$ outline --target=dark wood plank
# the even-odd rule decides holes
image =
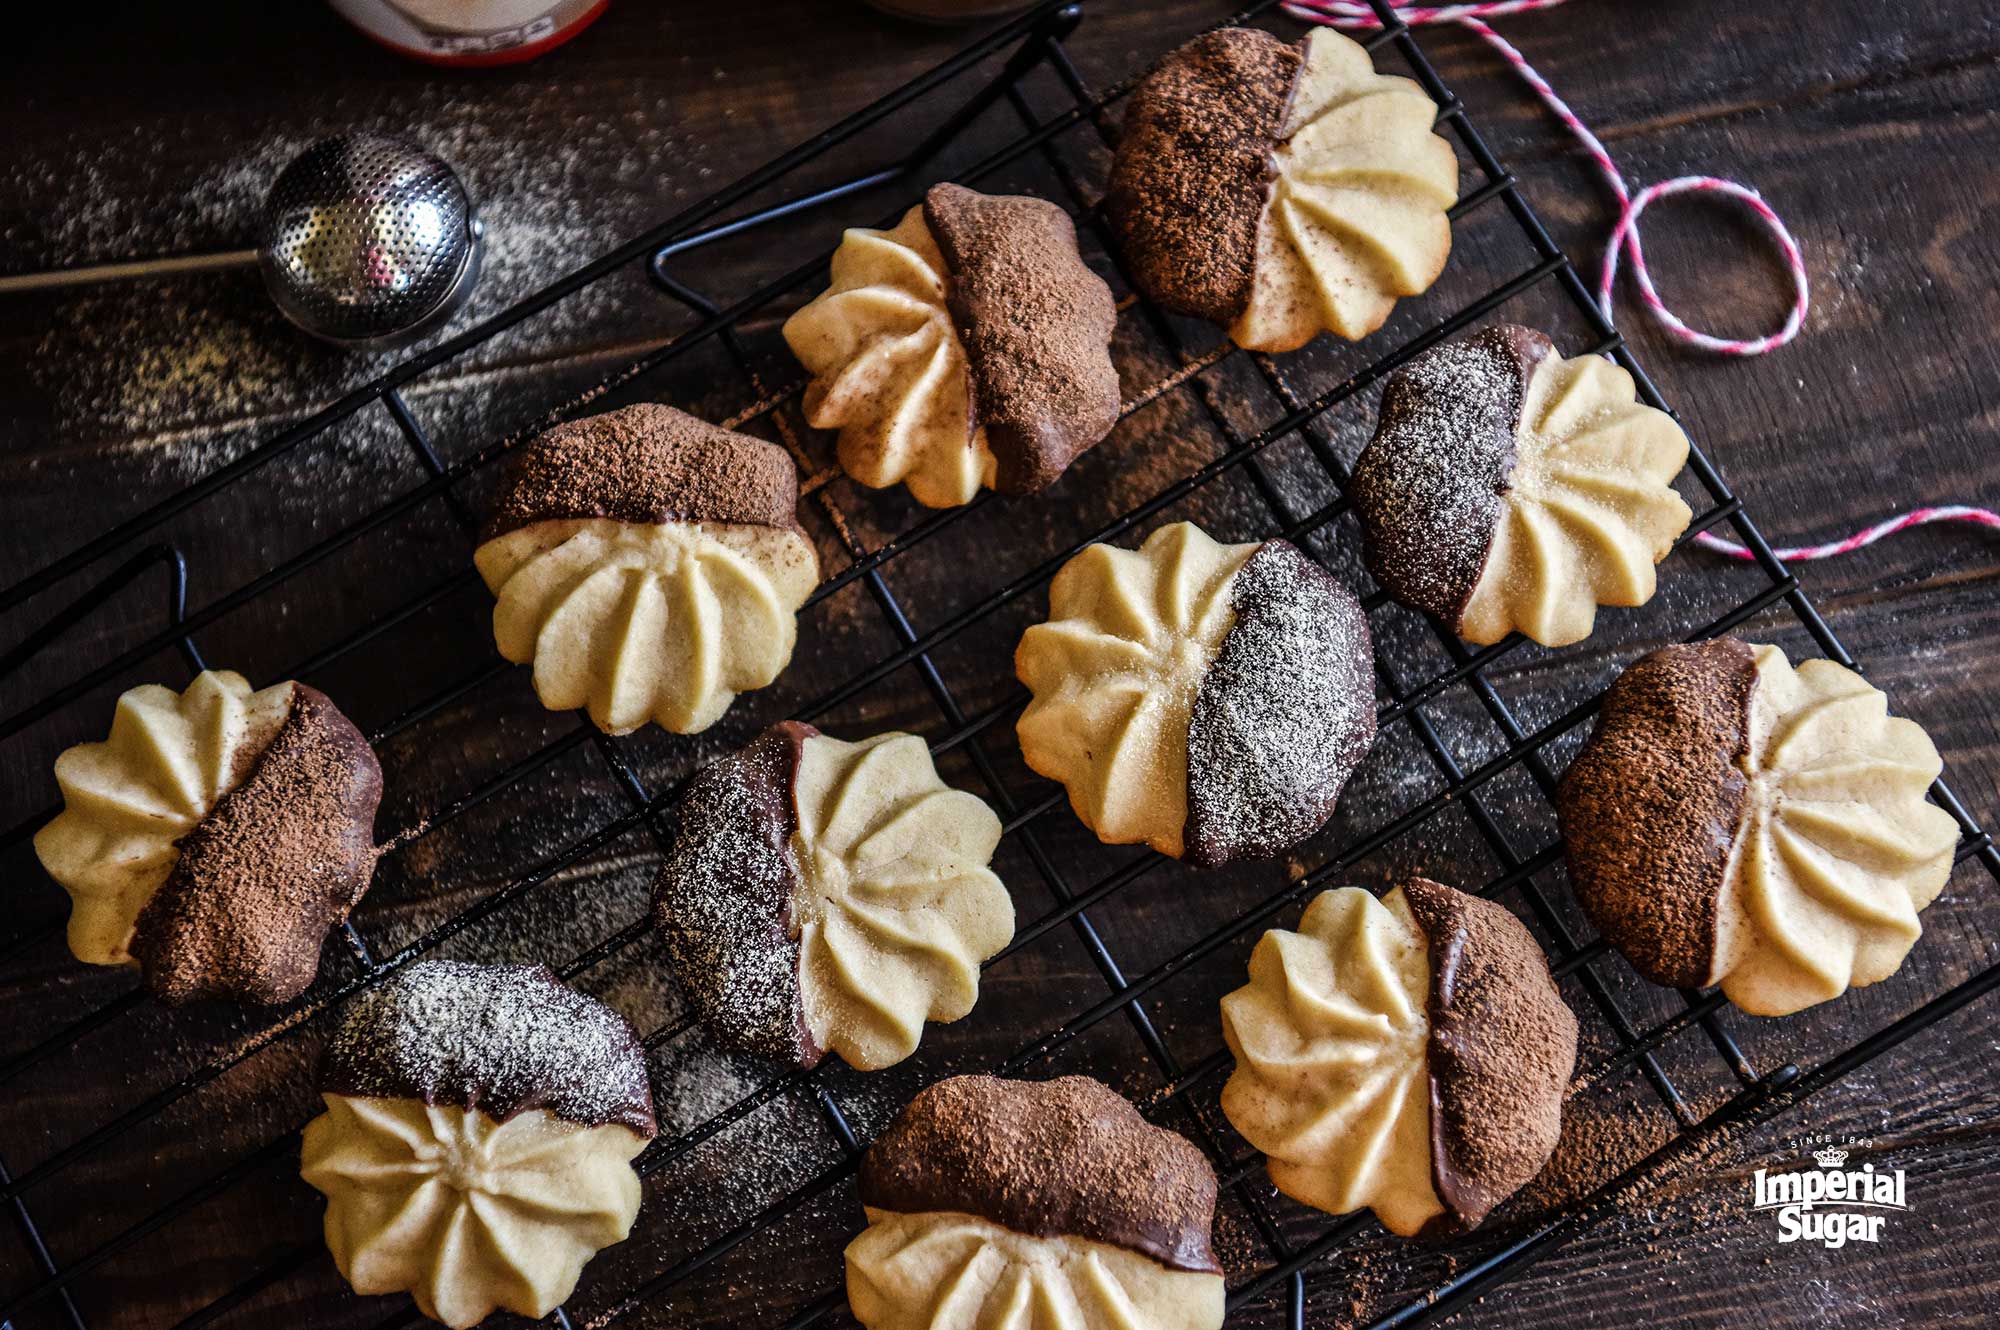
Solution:
[[[759,8],[621,3],[571,49],[520,70],[469,75],[433,72],[377,53],[319,7],[226,2],[199,19],[150,5],[46,19],[10,69],[0,180],[0,272],[240,246],[268,173],[310,135],[355,124],[413,132],[461,165],[496,229],[495,261],[473,318],[679,209],[949,54],[963,34],[891,22],[849,3],[801,0]],[[1677,6],[1579,6],[1502,25],[1601,131],[1636,181],[1708,169],[1757,184],[1792,220],[1811,263],[1817,303],[1807,337],[1769,360],[1717,362],[1679,351],[1627,314],[1635,345],[1774,536],[1820,539],[1895,503],[1991,497],[1996,257],[1987,236],[2000,19],[1946,2],[1883,7],[1835,0],[1799,15],[1705,1]],[[1457,1324],[1765,1326],[1984,1324],[2000,1252],[1988,1223],[2000,1106],[1984,1064],[1996,1021],[1989,1004],[1914,1043],[1729,1151],[1663,1181],[1605,1226],[1460,1316]],[[0,298],[1,581],[10,579],[220,464],[380,366],[308,346],[275,321],[247,272]],[[2000,777],[1991,658],[2000,639],[1999,551],[1986,536],[1937,529],[1807,571],[1807,582],[1878,683],[1937,737],[1971,801],[1991,814]],[[88,1278],[79,1294],[93,1325],[163,1326],[297,1250],[298,1265],[225,1324],[373,1325],[389,1304],[348,1299],[316,1244],[317,1205],[282,1156]],[[29,1197],[62,1258],[86,1252],[310,1113],[305,1077],[320,1023],[312,1022]],[[587,744],[393,857],[358,921],[380,950],[410,941],[623,812]],[[887,575],[922,630],[979,597],[961,570],[988,549],[1022,569],[1224,447],[1189,393],[1133,419],[1048,503],[992,508]],[[422,474],[379,412],[179,521],[199,606],[405,490]],[[576,303],[409,393],[448,458],[477,449],[689,321],[636,280]],[[810,1102],[787,1095],[653,1181],[638,1236],[594,1265],[575,1306],[590,1315],[835,1159]],[[143,1008],[0,1093],[0,1144],[18,1173],[262,1027],[253,1016]],[[1311,1270],[1309,1324],[1357,1323],[1416,1293],[1659,1140],[1666,1115],[1637,1078],[1622,1075],[1578,1097],[1561,1167],[1476,1239],[1438,1253],[1366,1237]],[[465,538],[433,503],[201,637],[215,659],[269,674],[458,567]],[[1781,1251],[1742,1206],[1745,1170],[1792,1157],[1804,1131],[1872,1139],[1875,1157],[1910,1170],[1914,1210],[1879,1251]],[[1099,998],[1106,982],[1067,928],[993,971],[981,1009],[892,1073],[828,1079],[858,1127],[872,1132],[926,1079],[983,1064]],[[1728,1023],[1760,1066],[1823,1058],[1996,958],[1992,883],[1962,870],[1903,975],[1801,1019]],[[408,825],[567,732],[507,673],[389,744],[384,830]],[[768,1324],[837,1281],[839,1246],[858,1218],[841,1186],[624,1324]],[[1572,254],[1593,264],[1608,210],[1577,152],[1480,43],[1447,31],[1423,39]],[[448,950],[485,959],[573,956],[641,915],[653,846],[635,832],[507,903]],[[1676,557],[1659,600],[1570,654],[1522,653],[1494,678],[1532,724],[1558,714],[1639,651],[1725,609],[1755,579],[1694,552]],[[897,646],[864,589],[854,586],[808,616],[794,669],[699,743],[648,736],[629,751],[655,789]],[[1663,205],[1648,235],[1662,287],[1695,319],[1746,332],[1783,305],[1782,284],[1751,233],[1720,213]],[[320,681],[373,726],[490,658],[482,592],[453,593]],[[1158,868],[1091,915],[1130,973],[1140,973],[1273,888],[1273,869],[1192,879]],[[11,1055],[123,989],[46,944],[0,967]],[[1305,862],[1321,859],[1442,787],[1438,766],[1409,725],[1393,727]],[[1093,80],[1110,83],[1228,5],[1181,0],[1094,8],[1071,48]],[[784,231],[785,244],[720,246],[692,268],[716,294],[740,294],[897,201],[885,192]],[[654,1071],[675,1130],[693,1125],[769,1073],[714,1054],[696,1034],[659,1051]],[[1238,982],[1246,937],[1161,988],[1147,1003],[1183,1066],[1214,1050],[1213,997]],[[7,825],[48,802],[47,759],[100,724],[114,684],[0,750]],[[1460,808],[1357,865],[1357,882],[1423,867],[1473,883],[1500,868]],[[159,622],[152,585],[137,587],[0,694],[12,708]],[[1469,218],[1441,289],[1398,315],[1405,332],[1521,267],[1523,252],[1499,217]],[[993,662],[1040,609],[1032,596],[936,655],[968,712],[1007,695]],[[649,1029],[675,1020],[679,997],[648,942],[581,977]],[[1068,1047],[1046,1070],[1090,1070],[1139,1095],[1160,1081],[1129,1025],[1114,1017]],[[949,728],[907,668],[835,709],[838,729]],[[657,392],[719,416],[756,396],[713,348],[661,376]],[[1169,512],[1242,537],[1270,529],[1274,517],[1241,472]],[[796,182],[822,184],[917,142],[943,105],[926,101]],[[1124,863],[1058,812],[1033,829],[1072,887]],[[1484,761],[1505,736],[1457,690],[1426,710],[1459,763]],[[1549,833],[1534,789],[1510,776],[1479,796],[1523,852]],[[1239,1281],[1269,1260],[1246,1209],[1269,1193],[1252,1185],[1225,1199],[1220,1246]],[[1735,1088],[1694,1032],[1660,1056],[1703,1111]],[[837,501],[865,540],[908,526],[907,503],[844,490]],[[1307,509],[1328,490],[1290,442],[1269,454],[1278,492]],[[1117,350],[1129,386],[1168,371],[1172,350],[1128,326]],[[7,938],[60,918],[61,898],[11,860],[23,903]],[[1027,920],[1055,903],[1021,843],[1000,861]],[[1225,415],[1248,428],[1274,411],[1256,383],[1231,372],[1214,389]],[[1321,345],[1287,363],[1303,383],[1334,382],[1368,351]],[[1388,610],[1383,630],[1413,674],[1442,660],[1419,626]],[[1595,969],[1642,1020],[1675,1007],[1612,962]],[[1010,792],[1038,798],[1003,724],[981,743]],[[770,382],[789,373],[770,314],[746,330]],[[1335,447],[1352,453],[1373,421],[1366,400],[1329,417]],[[0,1293],[32,1282],[27,1253],[0,1238]],[[997,116],[937,165],[953,171],[1008,132]],[[1279,1205],[1286,1240],[1307,1241],[1324,1221]],[[1540,293],[1510,312],[1577,332]],[[1319,548],[1354,573],[1352,531],[1336,526]],[[1025,163],[1007,184],[1054,194],[1058,179]],[[1183,1131],[1218,1125],[1210,1085],[1200,1116],[1166,1115]],[[1588,1018],[1586,1065],[1610,1052],[1602,1018]],[[835,528],[811,516],[824,558],[841,556]],[[958,753],[946,778],[981,789],[981,775]],[[119,684],[178,671],[164,654]],[[1065,151],[1095,182],[1101,151]],[[1559,877],[1539,884],[1574,925]],[[1800,644],[1774,614],[1750,626]],[[63,597],[8,619],[10,636]],[[1232,1323],[1279,1324],[1275,1304]],[[16,1324],[60,1324],[43,1305]]]

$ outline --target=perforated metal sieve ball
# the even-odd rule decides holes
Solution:
[[[375,348],[416,340],[441,326],[463,303],[478,278],[483,230],[462,183],[446,162],[411,142],[385,135],[358,133],[323,139],[310,145],[281,172],[267,196],[258,247],[265,284],[282,312],[307,333],[348,346]]]

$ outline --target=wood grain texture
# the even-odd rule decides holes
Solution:
[[[239,248],[269,174],[312,135],[355,126],[410,133],[459,165],[493,228],[492,265],[461,327],[684,207],[951,54],[966,34],[887,21],[850,0],[784,0],[755,7],[621,1],[568,49],[520,69],[456,74],[397,61],[351,33],[324,7],[223,1],[200,10],[133,4],[49,16],[19,45],[0,96],[0,274]],[[1787,216],[1807,253],[1816,299],[1805,336],[1766,360],[1710,360],[1625,321],[1641,357],[1775,540],[1819,541],[1895,506],[2000,496],[1994,173],[2000,126],[2000,18],[1962,0],[1774,6],[1594,2],[1502,25],[1607,141],[1636,183],[1703,169],[1753,183]],[[2000,1294],[1997,1012],[1989,1000],[1725,1151],[1701,1158],[1452,1323],[1468,1327],[1989,1325]],[[486,593],[460,577],[470,545],[450,506],[434,499],[198,634],[210,659],[266,680],[435,585],[437,600],[312,681],[372,731],[459,678],[468,691],[383,744],[386,836],[527,765],[529,776],[392,853],[356,923],[383,956],[470,907],[491,910],[439,954],[562,963],[640,918],[657,845],[637,826],[570,862],[560,852],[626,812],[599,749],[492,663]],[[167,1328],[247,1279],[269,1279],[219,1325],[375,1326],[398,1304],[347,1296],[317,1242],[319,1207],[278,1138],[314,1110],[308,1078],[324,1014],[263,1043],[259,1015],[141,1005],[0,1089],[0,1159],[19,1175],[218,1057],[242,1061],[26,1196],[58,1260],[73,1260],[242,1159],[232,1185],[80,1279],[74,1298],[89,1326]],[[387,364],[307,345],[281,324],[242,270],[0,298],[0,574],[7,583],[229,460]],[[1805,583],[1877,684],[1932,733],[1976,812],[2000,807],[2000,542],[1960,528],[1929,528],[1804,572]],[[1138,412],[1045,499],[990,505],[883,575],[920,633],[1229,446],[1187,390]],[[470,454],[695,321],[632,272],[609,281],[406,390],[447,462]],[[188,560],[198,609],[424,480],[387,413],[376,407],[166,525]],[[651,1178],[639,1231],[592,1266],[572,1307],[580,1325],[840,1158],[814,1099],[787,1093]],[[1619,1071],[1577,1095],[1557,1168],[1468,1241],[1412,1250],[1372,1229],[1309,1269],[1308,1324],[1364,1321],[1459,1269],[1664,1138],[1672,1123],[1641,1075]],[[823,1082],[864,1138],[931,1078],[983,1066],[1102,998],[1108,981],[1086,938],[1064,925],[987,973],[980,1007],[893,1071]],[[1896,979],[1784,1022],[1723,1018],[1759,1067],[1819,1061],[2000,956],[1993,883],[1963,868]],[[838,1283],[839,1248],[860,1218],[843,1181],[618,1325],[771,1326]],[[1480,42],[1447,30],[1423,42],[1558,238],[1588,270],[1610,216],[1584,159]],[[1877,1166],[1909,1169],[1912,1205],[1880,1249],[1781,1249],[1745,1204],[1750,1170],[1799,1157],[1806,1134],[1868,1140]],[[1692,552],[1668,564],[1659,598],[1570,652],[1519,652],[1491,677],[1530,728],[1559,715],[1642,650],[1702,624],[1760,585],[1755,575]],[[697,741],[642,734],[619,749],[654,790],[900,647],[874,592],[857,582],[806,614],[793,668]],[[19,1054],[129,988],[34,937],[62,919],[63,899],[18,849],[0,869],[0,1060]],[[1747,225],[1696,203],[1650,213],[1649,255],[1667,298],[1697,322],[1747,334],[1783,309],[1783,275]],[[1015,691],[1000,662],[1045,602],[1031,593],[933,653],[943,686],[904,666],[818,719],[841,735],[901,726],[937,738]],[[1266,866],[1203,876],[1155,866],[1088,916],[1128,977],[1141,974],[1274,889],[1283,870]],[[1472,821],[1486,812],[1524,855],[1553,829],[1531,781],[1514,772],[1354,866],[1350,880],[1377,884],[1410,869],[1471,885],[1504,867]],[[1319,343],[1284,362],[1286,379],[1312,393],[1531,261],[1518,233],[1491,207],[1465,219],[1445,279],[1362,348]],[[717,298],[736,298],[907,201],[890,189],[704,252],[675,270]],[[1260,535],[1333,493],[1304,446],[1286,439],[1265,452],[1265,479],[1239,468],[1168,510],[1229,539]],[[712,341],[646,381],[646,393],[719,419],[795,375],[775,325],[817,287],[806,283],[745,324],[754,387]],[[1,827],[48,806],[54,753],[99,731],[119,689],[184,670],[164,651],[0,746]],[[1133,856],[1098,845],[1060,808],[1004,841],[997,864],[1026,922]],[[1390,725],[1329,827],[1297,856],[1315,864],[1444,787],[1421,731]],[[1216,0],[1097,4],[1069,49],[1104,86],[1230,8]],[[0,686],[6,714],[160,626],[156,571]],[[664,1133],[687,1131],[769,1079],[769,1068],[715,1052],[696,1030],[653,1055]],[[1152,1031],[1177,1067],[1214,1052],[1214,997],[1241,981],[1244,935],[1148,995]],[[804,519],[830,568],[917,520],[906,500],[838,485]],[[1326,1226],[1254,1180],[1226,1191],[1217,1248],[1239,1284],[1270,1262],[1252,1204],[1296,1245]],[[656,944],[644,937],[578,978],[648,1030],[675,1022],[681,1001]],[[1086,1070],[1142,1096],[1163,1078],[1135,1021],[1113,1016],[1038,1065],[1037,1074]],[[1023,770],[1006,722],[939,760],[948,782],[1027,806],[1052,790]],[[921,101],[785,185],[821,185],[907,150],[949,109],[950,93]],[[1500,752],[1507,737],[1465,688],[1424,708],[1440,744],[1465,768]],[[1658,1059],[1700,1112],[1736,1088],[1698,1030],[1670,1039]],[[1173,369],[1178,349],[1129,316],[1114,351],[1129,394]],[[1279,413],[1267,388],[1234,361],[1205,391],[1243,434]],[[1405,681],[1449,663],[1422,624],[1390,607],[1374,618]],[[1679,1007],[1612,960],[1591,969],[1642,1026]],[[1504,898],[1540,929],[1583,927],[1558,871],[1537,876],[1550,916],[1517,890]],[[1505,311],[1578,346],[1581,324],[1541,287]],[[1320,422],[1333,451],[1350,459],[1374,424],[1369,393]],[[936,162],[938,176],[964,168],[1017,128],[995,112]],[[39,1278],[11,1219],[0,1225],[0,1302]],[[106,562],[3,619],[11,643],[110,567]],[[1094,191],[1107,159],[1088,129],[1063,137],[1060,158]],[[1312,542],[1333,568],[1360,582],[1354,529],[1343,519]],[[1587,1069],[1611,1056],[1613,1036],[1574,977]],[[996,185],[1060,198],[1058,174],[1029,158]],[[1218,1131],[1214,1080],[1165,1125]],[[1790,619],[1771,612],[1743,630],[1804,647]],[[22,1330],[70,1324],[56,1302],[16,1315]],[[831,457],[826,439],[795,428],[809,473]],[[332,945],[313,1001],[353,972]],[[1279,1303],[1246,1307],[1231,1325],[1281,1325]],[[1026,93],[1043,114],[1064,103],[1041,75]]]

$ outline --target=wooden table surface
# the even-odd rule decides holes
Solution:
[[[102,6],[38,19],[0,87],[0,274],[240,250],[274,169],[313,135],[361,126],[411,134],[460,166],[492,227],[490,270],[460,328],[704,196],[951,54],[967,34],[890,21],[845,0],[617,5],[572,46],[520,70],[459,74],[407,64],[352,35],[321,5]],[[1962,0],[1761,5],[1580,2],[1500,25],[1590,121],[1636,182],[1707,171],[1753,183],[1787,216],[1805,250],[1815,298],[1804,336],[1777,355],[1739,363],[1678,349],[1621,306],[1638,353],[1775,541],[1821,541],[1894,507],[2000,497],[2000,255],[1989,220],[2000,203],[2000,12]],[[1455,1325],[1761,1327],[1990,1325],[1999,1309],[2000,1005],[1982,1001],[1739,1142],[1701,1155],[1454,1320]],[[88,1326],[171,1327],[247,1279],[263,1279],[220,1325],[372,1326],[402,1304],[349,1297],[317,1246],[318,1205],[284,1151],[254,1153],[312,1111],[308,1073],[324,1011],[264,1044],[265,1016],[138,1005],[0,1089],[0,1157],[16,1176],[232,1051],[251,1054],[23,1197],[58,1262],[75,1260],[242,1158],[229,1187],[106,1260],[73,1286],[74,1312]],[[14,582],[112,523],[208,473],[389,363],[307,345],[276,317],[241,267],[0,296],[0,583]],[[383,834],[413,825],[553,742],[522,782],[391,855],[355,922],[381,956],[479,901],[492,911],[441,954],[563,961],[640,916],[655,848],[642,830],[614,839],[519,895],[492,892],[625,811],[593,747],[535,705],[520,671],[492,674],[484,591],[465,584],[312,679],[373,731],[458,677],[479,681],[384,742]],[[1976,814],[2000,812],[2000,540],[1967,528],[1928,528],[1801,572],[1805,585],[1896,708],[1927,726]],[[1137,413],[1046,502],[991,505],[934,552],[892,564],[887,583],[920,632],[1226,447],[1190,389]],[[169,523],[198,609],[424,480],[379,406]],[[633,272],[562,306],[407,391],[448,462],[490,443],[694,321]],[[1310,1325],[1364,1322],[1498,1246],[1663,1140],[1673,1123],[1642,1077],[1622,1071],[1578,1092],[1556,1166],[1473,1240],[1413,1251],[1371,1228],[1307,1270]],[[638,1233],[592,1266],[573,1306],[580,1324],[840,1157],[811,1097],[784,1096],[651,1177]],[[266,680],[465,566],[468,542],[447,504],[429,502],[198,634],[209,660]],[[1106,972],[1066,927],[989,972],[981,1008],[894,1072],[824,1081],[865,1136],[930,1077],[988,1063],[1105,995]],[[1818,1062],[1997,958],[1994,883],[1963,866],[1895,979],[1788,1021],[1722,1017],[1759,1068]],[[842,1183],[618,1324],[771,1326],[832,1287],[859,1211]],[[1569,253],[1593,265],[1611,212],[1582,155],[1477,40],[1451,29],[1423,41]],[[1668,563],[1660,598],[1568,653],[1517,653],[1492,677],[1532,727],[1558,715],[1644,649],[1706,622],[1757,583],[1709,555],[1687,551]],[[0,1058],[13,1058],[132,987],[127,975],[86,972],[45,936],[65,902],[17,846],[0,885]],[[1699,324],[1745,334],[1773,324],[1787,299],[1782,273],[1749,226],[1707,205],[1666,203],[1652,215],[1648,251],[1667,298]],[[893,628],[860,583],[806,615],[794,668],[699,741],[640,735],[623,750],[652,790],[897,649]],[[1783,1247],[1747,1202],[1752,1170],[1796,1162],[1820,1138],[1907,1173],[1910,1204],[1877,1246]],[[1154,871],[1090,916],[1131,977],[1274,889],[1262,876]],[[165,650],[0,745],[1,826],[50,805],[54,752],[100,732],[120,688],[186,673]],[[719,299],[735,298],[909,198],[903,186],[698,255],[675,271]],[[792,292],[744,325],[755,389],[712,341],[646,381],[646,392],[721,419],[790,377],[775,322],[811,291]],[[157,569],[0,685],[8,715],[162,626]],[[1220,0],[1098,3],[1069,47],[1101,87],[1229,10]],[[1306,865],[1440,789],[1438,767],[1404,725],[1390,728]],[[1055,886],[1014,836],[999,861],[1027,920],[1122,862],[1055,810],[1032,824]],[[668,1132],[681,1132],[769,1079],[768,1069],[709,1051],[698,1034],[660,1050],[653,1065]],[[1185,1068],[1215,1049],[1214,996],[1239,982],[1247,935],[1147,997],[1166,1055]],[[1522,266],[1518,237],[1489,209],[1461,225],[1447,277],[1382,335],[1408,334]],[[1037,593],[935,653],[964,715],[1005,701],[1007,644],[1041,608]],[[1417,867],[1472,885],[1500,871],[1458,808],[1348,874],[1370,884]],[[1296,1246],[1325,1225],[1252,1180],[1228,1193],[1218,1232],[1234,1283],[1269,1265],[1253,1206]],[[940,737],[953,727],[917,670],[901,669],[822,719],[843,734],[897,725]],[[650,1030],[679,1010],[656,948],[644,940],[578,978]],[[1126,1021],[1108,1020],[1036,1070],[1090,1070],[1143,1097],[1165,1074]],[[946,107],[926,99],[787,185],[825,184],[915,144]],[[1236,539],[1271,531],[1277,520],[1239,471],[1172,509]],[[1698,1115],[1736,1089],[1702,1033],[1684,1032],[1659,1057]],[[1485,711],[1451,694],[1430,710],[1445,747],[1469,769],[1504,743]],[[828,494],[864,546],[917,519],[905,501],[836,485]],[[1528,783],[1507,776],[1481,796],[1506,835],[1536,849],[1549,820]],[[1279,500],[1307,512],[1330,492],[1289,440],[1267,458]],[[1180,349],[1125,326],[1118,349],[1128,391],[1172,370]],[[0,1303],[38,1281],[38,1262],[13,1219],[0,1223]],[[1590,968],[1643,1024],[1677,1009],[1611,959]],[[1002,726],[977,742],[1011,798],[1043,799]],[[116,564],[108,560],[4,617],[10,644]],[[1322,387],[1367,362],[1369,349],[1317,345],[1293,361],[1301,382]],[[1377,632],[1418,671],[1442,660],[1420,624],[1384,610]],[[1205,390],[1238,427],[1278,414],[1230,371]],[[1373,423],[1368,393],[1326,419],[1334,449],[1350,457]],[[945,175],[1009,132],[998,112],[938,161]],[[1094,191],[1105,157],[1086,130],[1066,160]],[[1315,549],[1355,578],[1352,528],[1336,524]],[[810,517],[825,560],[842,560],[842,531],[823,509]],[[21,1328],[75,1324],[46,1298],[13,1316]],[[1796,624],[1772,612],[1746,628],[1803,650]],[[1612,1050],[1602,1016],[1585,1014],[1587,1068]],[[1024,164],[999,183],[1047,193],[1054,173]],[[1556,321],[1561,305],[1544,289],[1507,312]],[[978,788],[967,745],[942,760],[948,780]],[[1163,1113],[1178,1128],[1218,1125],[1211,1080],[1195,1117]],[[1270,1299],[1243,1308],[1231,1324],[1281,1324]],[[1542,875],[1561,922],[1578,923],[1554,870]],[[331,947],[315,1000],[352,973]],[[1029,102],[1056,109],[1061,91],[1043,78]]]

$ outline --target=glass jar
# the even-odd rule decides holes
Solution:
[[[448,66],[477,66],[519,63],[533,58],[569,40],[601,15],[609,0],[329,0],[337,12],[378,43],[419,60]]]

